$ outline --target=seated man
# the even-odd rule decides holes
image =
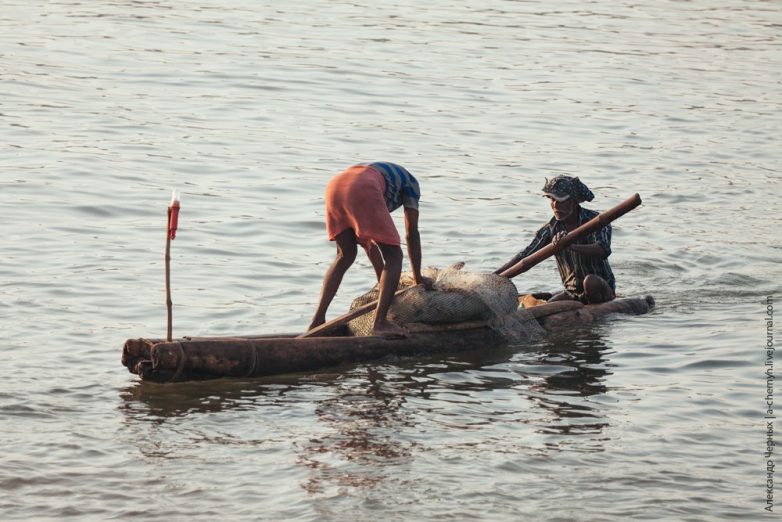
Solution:
[[[592,304],[606,302],[615,299],[615,278],[607,260],[611,252],[611,226],[609,225],[582,238],[567,248],[554,254],[565,290],[552,296],[549,301],[568,300],[578,300],[585,304]],[[542,194],[549,198],[554,217],[545,225],[539,229],[530,244],[495,272],[499,274],[523,259],[551,243],[556,245],[563,236],[598,215],[598,212],[580,207],[580,203],[594,199],[594,194],[576,177],[558,176],[545,182]]]
[[[308,329],[314,328],[324,323],[328,307],[335,296],[345,273],[354,262],[359,244],[364,248],[375,270],[379,284],[379,296],[373,328],[373,334],[388,337],[405,336],[405,330],[388,319],[388,312],[400,279],[403,257],[400,238],[389,212],[404,206],[407,249],[415,282],[431,289],[433,282],[421,274],[421,246],[418,225],[420,189],[417,180],[403,167],[386,161],[351,167],[334,177],[329,183],[326,190],[326,222],[329,239],[336,242],[336,257],[324,276],[320,302]]]

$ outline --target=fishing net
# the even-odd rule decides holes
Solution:
[[[471,321],[487,321],[489,326],[499,332],[511,342],[521,342],[540,338],[544,332],[538,321],[527,311],[518,309],[518,292],[511,280],[495,274],[477,273],[462,270],[463,262],[445,269],[427,268],[422,273],[435,281],[433,291],[427,291],[420,287],[415,287],[395,297],[389,311],[389,318],[402,326],[409,323],[423,323],[432,325],[455,324]],[[362,336],[371,335],[375,314],[374,310],[349,322],[348,327],[353,335]],[[377,287],[354,300],[351,306],[352,310],[377,299],[379,293]],[[412,276],[407,272],[400,280],[399,289],[415,285]]]

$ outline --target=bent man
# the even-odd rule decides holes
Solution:
[[[567,300],[577,300],[587,304],[603,303],[615,299],[615,278],[607,259],[611,252],[611,224],[582,238],[567,248],[556,253],[555,258],[565,290],[552,296],[548,301]],[[564,235],[597,216],[598,212],[581,207],[580,203],[594,199],[593,193],[576,177],[558,176],[545,182],[542,195],[548,197],[554,216],[548,223],[539,229],[531,243],[495,272],[499,274],[550,243],[556,244]]]
[[[324,323],[327,310],[337,291],[344,275],[355,259],[358,244],[364,248],[375,270],[379,285],[379,295],[373,327],[373,334],[388,337],[405,336],[405,329],[386,318],[400,278],[403,257],[400,238],[390,214],[400,206],[404,207],[407,249],[415,282],[431,289],[432,281],[421,275],[421,247],[418,227],[420,190],[417,180],[404,167],[388,162],[379,162],[353,166],[333,178],[326,188],[326,223],[329,239],[336,242],[337,256],[325,274],[319,305],[308,329],[314,328]]]

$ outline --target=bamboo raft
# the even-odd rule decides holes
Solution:
[[[508,344],[507,337],[491,327],[487,320],[440,324],[407,323],[408,336],[401,339],[388,339],[376,336],[352,336],[345,325],[349,320],[373,310],[377,303],[369,303],[303,334],[232,337],[171,338],[171,303],[168,272],[170,241],[175,235],[179,204],[175,194],[169,207],[166,234],[166,288],[168,319],[168,339],[128,339],[123,347],[122,364],[144,381],[169,382],[226,377],[243,378],[312,371],[341,364],[379,359],[389,355],[408,356],[431,353],[447,353],[477,349],[491,349]],[[546,303],[531,307],[518,314],[538,331],[559,331],[591,323],[597,318],[613,313],[643,314],[653,308],[655,302],[650,295],[643,298],[625,298],[595,305],[585,305],[572,301]],[[570,232],[555,245],[550,244],[498,275],[511,278],[527,270],[586,235],[601,228],[642,204],[640,196],[635,195]],[[397,296],[412,289],[408,288],[397,291]]]
[[[431,325],[416,323],[405,325],[410,335],[401,339],[387,339],[375,336],[351,336],[343,325],[324,333],[329,335],[318,337],[303,337],[295,334],[235,337],[186,337],[168,342],[161,339],[129,339],[124,343],[121,363],[144,381],[157,382],[175,382],[225,377],[243,378],[312,371],[347,363],[353,363],[380,359],[389,355],[408,357],[436,353],[451,353],[472,350],[498,348],[507,344],[506,339],[483,320],[451,324]],[[651,295],[644,298],[621,298],[604,304],[586,305],[572,301],[563,301],[548,303],[527,309],[546,332],[560,331],[591,323],[596,319],[613,313],[644,314],[655,306]]]

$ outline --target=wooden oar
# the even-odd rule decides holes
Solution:
[[[512,278],[530,269],[545,259],[566,248],[582,237],[606,226],[613,221],[639,206],[642,202],[638,193],[619,204],[600,214],[567,234],[559,240],[557,245],[550,244],[516,263],[499,274],[505,277]]]
[[[355,309],[308,331],[298,336],[298,338],[315,337],[321,336],[328,331],[346,324],[350,321],[360,316],[370,312],[376,308],[378,300],[374,300]],[[397,291],[394,295],[394,297],[398,296],[418,286],[414,285]]]

